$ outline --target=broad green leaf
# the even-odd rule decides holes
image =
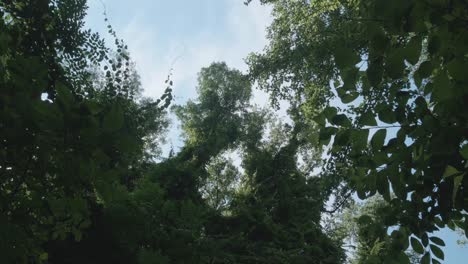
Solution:
[[[404,59],[402,50],[396,50],[394,53],[387,58],[385,69],[389,77],[393,78],[394,79],[399,79],[403,77],[403,73],[405,68]]]
[[[333,134],[334,136],[338,130],[337,128],[333,127],[323,127],[325,128],[321,128],[319,134],[319,139],[321,143],[327,145],[330,140]]]
[[[421,63],[417,71],[417,74],[422,78],[427,78],[432,75],[433,67],[431,61],[425,61]]]
[[[373,162],[377,165],[375,166],[380,166],[384,164],[388,161],[388,157],[386,152],[382,151],[374,150],[373,156],[371,157]]]
[[[386,129],[379,129],[373,136],[371,140],[371,144],[372,148],[376,151],[381,149],[385,141],[386,136],[387,132]]]
[[[412,38],[411,39],[405,48],[405,56],[409,63],[413,64],[413,65],[417,63],[420,57],[421,50],[422,46],[422,41],[421,37],[417,36],[416,36]]]
[[[314,116],[313,120],[318,124],[322,126],[325,126],[326,124],[326,118],[324,114],[322,113],[319,114],[315,116]]]
[[[451,177],[456,175],[460,173],[461,172],[457,170],[457,169],[450,165],[448,165],[445,170],[443,176],[443,178]]]
[[[387,200],[387,198],[386,198],[389,194],[389,186],[387,176],[384,174],[380,173],[378,174],[377,175],[377,189],[380,194]]]
[[[353,87],[351,88],[345,85],[344,86],[336,89],[338,95],[341,100],[344,104],[347,104],[353,102],[359,95],[359,93],[355,91],[355,88]]]
[[[359,124],[367,126],[377,126],[377,122],[375,118],[375,116],[371,111],[367,111],[360,116],[359,120]]]
[[[396,122],[395,112],[390,108],[392,107],[388,106],[378,112],[378,118],[383,122],[388,124],[392,124]]]
[[[355,90],[356,86],[356,82],[358,77],[359,77],[359,70],[357,67],[353,67],[345,70],[341,71],[341,77],[344,83],[343,86],[346,90]]]
[[[340,99],[341,99],[342,103],[347,104],[352,102],[357,99],[357,98],[359,95],[359,93],[354,91],[350,91],[352,92],[349,92],[339,95]]]
[[[379,85],[382,82],[383,70],[382,66],[377,64],[371,63],[366,71],[367,75],[367,77],[371,86],[375,87]]]
[[[385,31],[380,26],[376,26],[375,23],[370,24],[374,30],[373,30],[372,34],[371,45],[372,51],[378,54],[384,54],[389,45],[389,40],[385,33]]]
[[[336,115],[332,118],[331,123],[340,126],[345,127],[349,127],[351,126],[351,122],[345,114],[340,114]]]
[[[339,130],[335,137],[334,142],[334,146],[340,146],[340,147],[349,145],[350,141],[350,129],[343,129]]]
[[[454,96],[453,92],[452,85],[445,71],[440,71],[434,79],[433,86],[433,95],[436,100],[445,101],[450,99]]]
[[[435,245],[430,245],[431,252],[438,258],[442,260],[444,260],[444,255],[443,251],[437,246]]]
[[[338,67],[339,68],[343,70],[349,67],[354,67],[360,60],[360,59],[359,55],[355,53],[352,49],[342,46],[338,46],[340,47],[335,48],[334,53],[335,61]]]
[[[466,73],[468,64],[466,61],[466,58],[456,58],[446,65],[449,73],[451,77],[455,79],[455,80],[464,81],[468,80],[468,74]]]
[[[367,129],[353,129],[351,133],[351,138],[352,144],[355,149],[360,150],[365,149],[367,146],[367,141],[369,134],[369,130]]]
[[[338,111],[337,108],[333,107],[329,107],[331,106],[327,107],[323,110],[323,113],[328,120],[332,120],[332,118],[336,115]]]

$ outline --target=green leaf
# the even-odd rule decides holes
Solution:
[[[351,126],[351,122],[347,117],[345,114],[339,114],[337,115],[336,115],[332,118],[331,123],[340,126],[345,127],[349,127]]]
[[[380,150],[383,146],[386,136],[387,132],[386,129],[379,129],[373,136],[371,140],[371,145],[374,150]]]
[[[418,36],[414,36],[409,42],[405,48],[405,56],[408,61],[409,62],[414,65],[417,63],[420,57],[421,50],[422,46],[422,41],[421,37]]]
[[[367,141],[369,134],[369,130],[367,129],[353,129],[351,133],[351,138],[352,144],[355,149],[360,150],[365,149],[367,146]]]
[[[353,67],[358,63],[359,63],[360,59],[359,55],[355,53],[352,49],[342,46],[338,46],[334,51],[335,62],[339,69],[343,70],[349,67]]]
[[[438,247],[435,245],[430,245],[430,248],[433,254],[438,258],[442,260],[444,260],[444,254],[442,250]]]
[[[377,189],[380,194],[387,200],[389,193],[389,188],[388,179],[386,175],[382,173],[378,173],[376,177],[377,183]]]
[[[378,113],[378,118],[383,122],[388,124],[392,124],[396,122],[397,121],[393,109],[389,106],[385,106],[384,109],[380,110]]]
[[[434,258],[432,258],[432,264],[441,264],[441,262]]]
[[[344,86],[336,89],[338,95],[343,103],[346,104],[353,102],[359,95],[360,94],[353,89],[355,88],[351,88]]]
[[[377,122],[375,118],[375,116],[371,111],[367,111],[360,116],[359,120],[359,124],[367,126],[377,126]]]
[[[460,173],[461,172],[457,170],[457,169],[452,166],[448,165],[445,170],[443,176],[443,178],[447,178],[448,177],[454,176]]]
[[[428,251],[421,259],[421,264],[430,264],[430,259],[431,261],[430,254]]]
[[[338,130],[338,129],[334,127],[325,127],[321,129],[320,128],[319,137],[319,141],[323,143],[321,144],[327,145],[330,140],[333,134],[334,136]]]
[[[446,223],[442,221],[440,217],[435,217],[434,219],[434,223],[440,228],[444,228],[446,224]]]
[[[410,260],[408,256],[404,252],[400,252],[398,256],[398,261],[396,261],[396,263],[403,264],[410,264]]]
[[[433,69],[432,63],[429,61],[425,61],[421,63],[417,71],[417,74],[422,78],[427,78],[430,76],[431,76]]]
[[[331,106],[327,107],[323,110],[323,113],[328,120],[330,120],[336,115],[338,111],[337,108],[333,107],[329,107]]]
[[[428,50],[430,54],[434,54],[439,51],[439,50],[441,46],[441,41],[439,37],[437,36],[431,36],[428,43]]]
[[[456,58],[446,65],[449,73],[451,77],[455,79],[455,80],[464,81],[468,80],[468,74],[466,74],[466,72],[468,64],[464,58]]]
[[[371,63],[366,71],[367,77],[371,86],[375,87],[377,86],[381,83],[383,74],[383,69],[380,64],[377,64]]]
[[[425,233],[421,236],[421,240],[422,242],[424,247],[427,247],[429,242],[428,239],[427,233]]]
[[[324,114],[325,113],[321,113],[313,117],[313,120],[318,124],[322,126],[325,126],[326,124],[326,118]]]
[[[403,74],[405,67],[404,61],[403,54],[400,50],[396,50],[394,53],[387,58],[387,62],[385,67],[386,73],[387,71],[388,76],[394,79],[399,79],[403,77]]]
[[[433,95],[436,100],[445,101],[450,99],[454,97],[453,92],[452,85],[445,71],[440,71],[434,79],[433,86]]]
[[[457,176],[455,176],[453,181],[454,181],[453,185],[454,185],[453,189],[452,198],[453,203],[455,203],[456,197],[457,194],[462,182],[464,175],[465,174]]]
[[[359,93],[354,91],[340,95],[340,100],[341,98],[342,103],[347,104],[352,102],[357,99],[357,98],[359,95]]]
[[[425,252],[423,245],[420,242],[420,241],[413,237],[411,237],[410,241],[412,249],[417,253],[422,254]]]
[[[431,242],[432,242],[440,246],[445,246],[445,244],[443,240],[438,237],[432,236],[434,237],[430,237]]]
[[[334,146],[345,146],[349,145],[350,141],[350,129],[342,129],[340,130],[339,130],[335,137],[334,144]]]

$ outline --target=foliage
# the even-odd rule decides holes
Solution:
[[[70,241],[83,239],[86,230],[94,226],[93,220],[103,204],[111,200],[120,191],[133,184],[134,178],[140,177],[142,172],[145,138],[160,132],[165,123],[161,110],[154,102],[138,102],[133,99],[134,91],[126,85],[130,80],[128,52],[120,40],[116,39],[117,52],[114,58],[99,35],[82,29],[86,6],[84,0],[70,1],[0,1],[0,117],[0,183],[0,230],[1,238],[0,248],[2,263],[44,263]],[[92,68],[105,72],[105,79],[97,86]],[[110,26],[110,33],[114,33]]]
[[[199,77],[198,98],[174,109],[181,122],[185,137],[184,148],[160,162],[153,160],[154,150],[167,123],[164,110],[172,100],[172,80],[162,97],[155,101],[141,97],[139,79],[125,46],[109,24],[109,32],[115,40],[116,52],[111,50],[98,35],[82,29],[86,1],[43,1],[1,1],[1,76],[1,178],[0,251],[3,263],[303,263],[307,262],[338,263],[345,258],[338,244],[322,233],[319,223],[323,201],[318,177],[313,179],[297,167],[296,154],[305,141],[298,138],[307,131],[302,124],[293,129],[278,123],[269,138],[265,140],[266,111],[250,107],[251,85],[247,76],[223,63],[215,63],[201,70]],[[232,151],[241,152],[242,169],[236,167],[224,154]],[[316,157],[308,155],[309,163]]]
[[[319,179],[309,179],[298,170],[295,157],[299,143],[296,138],[297,132],[290,131],[282,136],[290,141],[284,145],[260,143],[264,136],[265,113],[248,107],[251,87],[249,83],[239,71],[230,69],[223,63],[215,63],[201,70],[199,81],[199,97],[185,105],[175,107],[185,133],[185,144],[180,152],[153,166],[129,196],[109,207],[109,216],[116,240],[129,255],[145,256],[146,261],[157,263],[164,260],[173,263],[301,263],[309,262],[338,263],[344,258],[338,243],[325,236],[321,231],[319,223],[323,199],[313,193],[319,193]],[[236,168],[223,153],[238,151],[242,164],[242,171]],[[234,84],[237,92],[230,92]]]
[[[386,226],[400,226],[388,237],[394,241],[416,241],[411,244],[423,255],[421,263],[437,262],[444,259],[438,243],[429,242],[427,234],[447,226],[453,228],[457,226],[468,232],[467,199],[468,178],[467,174],[467,80],[463,70],[467,64],[467,29],[468,7],[465,1],[428,1],[424,0],[402,1],[343,1],[331,0],[325,1],[263,0],[273,6],[274,20],[268,31],[270,42],[264,53],[249,56],[251,78],[259,83],[260,87],[272,93],[273,104],[282,98],[300,106],[306,117],[320,125],[320,144],[330,145],[330,158],[323,171],[337,187],[345,185],[354,190],[361,199],[366,199],[378,193],[388,202],[390,214],[385,218]],[[387,261],[391,261],[410,245],[405,242],[403,247],[391,249]]]
[[[250,69],[248,76],[220,61],[200,70],[196,98],[172,108],[181,123],[184,147],[162,160],[158,153],[168,122],[166,111],[172,101],[172,82],[168,76],[166,89],[159,99],[143,98],[139,78],[126,46],[109,24],[108,28],[115,45],[111,49],[98,34],[83,29],[86,10],[86,0],[5,0],[0,3],[0,254],[2,263],[343,263],[346,258],[344,248],[349,237],[356,248],[354,261],[358,263],[438,263],[444,259],[444,241],[430,233],[446,226],[468,233],[467,198],[467,78],[463,71],[467,63],[467,4],[462,1],[396,0],[349,1],[261,0],[265,4],[272,4],[274,20],[268,31],[270,42],[263,53],[248,57]],[[284,100],[290,102],[288,122],[276,121],[272,111],[251,105],[253,81],[271,94],[274,107]],[[321,224],[325,218],[323,214],[339,212],[346,203],[350,207],[340,215],[332,232],[326,232]],[[360,199],[370,199],[360,208],[350,199],[355,192]],[[328,150],[326,163],[321,162],[323,148]],[[334,208],[330,210],[325,204],[334,197]]]
[[[327,222],[329,231],[333,236],[346,241],[345,247],[349,249],[348,253],[350,256],[350,263],[385,263],[385,259],[388,258],[388,253],[392,251],[391,248],[397,246],[386,234],[389,227],[385,220],[388,216],[389,205],[382,197],[377,195],[370,198],[364,203],[353,202],[350,206],[344,209],[342,213],[335,218],[328,219]],[[412,249],[400,254],[397,258],[397,263],[419,263],[420,259],[419,254]],[[408,243],[403,241],[398,241],[398,243]],[[390,228],[395,230],[395,226]]]

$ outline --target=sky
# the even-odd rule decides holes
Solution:
[[[260,52],[267,43],[265,29],[271,21],[270,8],[256,3],[245,6],[242,0],[139,0],[132,1],[116,0],[88,0],[89,7],[87,21],[87,27],[101,33],[104,37],[108,36],[103,14],[105,10],[110,23],[116,32],[119,38],[123,38],[129,49],[131,57],[136,63],[136,68],[140,75],[145,96],[159,98],[166,87],[164,83],[171,69],[174,88],[173,94],[175,98],[174,104],[183,104],[188,100],[196,97],[197,74],[201,68],[209,66],[212,62],[225,61],[229,67],[235,68],[245,72],[247,67],[243,60],[250,52]],[[176,150],[183,145],[179,138],[180,131],[176,120],[172,119],[173,121],[168,134],[168,143],[163,148],[163,153],[167,153],[172,145]],[[267,96],[262,92],[255,89],[253,102],[264,107],[267,103]],[[111,38],[107,43],[112,44]]]
[[[225,61],[229,66],[244,71],[248,68],[243,59],[251,52],[260,52],[267,43],[265,30],[272,20],[270,7],[261,5],[255,0],[248,6],[244,5],[242,0],[88,0],[89,9],[86,21],[88,27],[106,37],[106,26],[103,13],[105,11],[110,22],[119,38],[123,38],[129,49],[131,57],[136,63],[137,70],[140,74],[145,96],[158,98],[166,88],[164,82],[172,67],[172,78],[174,85],[175,104],[181,104],[196,97],[197,74],[201,68],[207,66],[216,61]],[[454,264],[468,263],[468,247],[459,247],[455,241],[461,237],[449,230],[444,230],[435,235],[444,239],[447,245],[444,249],[446,257],[443,263]],[[183,143],[178,139],[180,131],[174,121],[169,133],[169,143],[164,148],[165,153],[171,144],[177,149]],[[253,102],[261,106],[267,106],[267,95],[255,89]]]

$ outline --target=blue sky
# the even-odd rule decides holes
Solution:
[[[267,42],[265,38],[265,28],[271,20],[268,8],[255,4],[248,7],[244,5],[242,0],[138,0],[134,1],[112,0],[103,1],[111,24],[128,45],[133,59],[137,62],[137,67],[142,79],[146,95],[156,97],[160,95],[164,89],[164,81],[172,64],[174,68],[175,96],[178,104],[195,95],[196,75],[200,68],[208,65],[214,61],[225,61],[232,67],[245,70],[246,66],[243,60],[248,53],[261,50]],[[97,31],[105,32],[102,2],[98,0],[89,0],[88,26]]]
[[[249,53],[261,51],[267,43],[265,36],[265,28],[271,22],[270,9],[257,3],[253,3],[247,7],[242,0],[140,0],[133,1],[115,0],[88,0],[89,6],[87,21],[87,26],[101,33],[105,38],[107,30],[104,20],[104,6],[110,23],[117,32],[119,38],[123,38],[128,45],[132,59],[136,62],[144,90],[144,95],[157,98],[162,94],[165,87],[164,82],[171,68],[173,68],[173,73],[175,104],[183,104],[187,100],[196,96],[197,74],[201,68],[206,66],[215,61],[225,61],[229,66],[245,71],[247,67],[243,60]],[[172,144],[176,150],[182,146],[177,123],[174,119],[168,137],[168,143],[163,148],[163,152],[167,153]],[[262,106],[266,106],[267,98],[262,92],[257,90],[254,94],[254,102]]]
[[[260,52],[267,43],[265,31],[266,26],[271,22],[270,9],[253,1],[248,7],[243,4],[243,0],[136,0],[132,1],[124,0],[89,0],[89,7],[87,21],[87,26],[105,36],[106,29],[103,13],[105,7],[110,22],[119,36],[128,44],[132,59],[136,62],[138,71],[141,75],[144,95],[156,98],[160,96],[165,88],[164,81],[172,66],[173,72],[175,103],[180,104],[195,96],[196,78],[201,67],[207,66],[214,61],[226,61],[229,66],[245,71],[247,67],[244,62],[244,58],[251,52]],[[452,264],[459,264],[468,263],[468,247],[460,247],[455,243],[459,236],[450,230],[445,230],[436,235],[444,239],[447,245],[445,249],[445,263]],[[173,124],[169,139],[175,147],[180,146],[181,142],[178,138],[177,124]],[[266,96],[257,90],[254,94],[254,102],[262,106],[266,104]]]

